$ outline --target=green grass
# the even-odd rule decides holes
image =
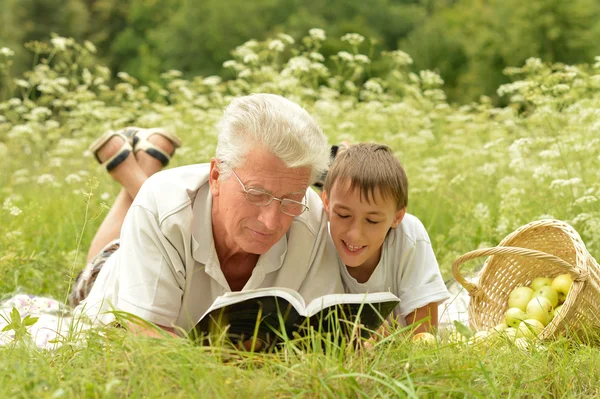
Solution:
[[[304,72],[268,50],[267,42],[245,48],[259,55],[258,64],[247,64],[236,55],[239,79],[218,83],[199,79],[183,80],[173,71],[151,87],[140,86],[132,77],[120,75],[116,85],[109,84],[107,70],[96,65],[91,54],[76,45],[63,50],[53,49],[49,66],[39,65],[20,84],[13,100],[0,103],[0,299],[18,292],[65,298],[74,273],[82,268],[88,245],[102,218],[103,202],[110,204],[119,189],[85,151],[91,140],[107,129],[131,125],[173,127],[186,143],[173,160],[173,166],[210,160],[216,144],[214,125],[232,96],[263,91],[280,93],[303,105],[317,119],[332,142],[342,140],[387,142],[403,162],[410,181],[409,210],[427,226],[444,278],[451,278],[450,265],[457,256],[482,246],[493,246],[519,226],[546,216],[568,221],[578,230],[592,256],[600,258],[600,113],[600,65],[573,67],[530,64],[510,71],[516,83],[500,88],[510,100],[508,108],[494,109],[486,99],[460,108],[447,103],[438,81],[429,75],[410,75],[405,65],[391,65],[389,77],[365,83],[369,71],[358,63],[342,63],[334,70],[314,68]],[[546,350],[524,351],[510,344],[489,347],[452,344],[428,347],[414,345],[399,331],[369,351],[343,347],[322,351],[317,343],[303,350],[289,342],[278,354],[251,354],[196,346],[185,340],[135,338],[116,328],[93,331],[85,342],[69,339],[55,352],[28,347],[26,341],[0,349],[0,397],[277,397],[525,397],[529,398],[598,397],[600,358],[598,349],[563,338],[544,343]],[[307,59],[318,45],[310,40],[291,46]],[[552,90],[556,84],[567,84],[567,90]],[[93,197],[86,199],[92,185]]]

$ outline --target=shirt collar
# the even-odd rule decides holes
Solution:
[[[211,253],[214,249],[212,229],[212,197],[209,184],[205,183],[198,191],[193,203],[193,208],[192,212],[193,216],[192,227],[192,255],[195,261],[205,265],[208,261]]]

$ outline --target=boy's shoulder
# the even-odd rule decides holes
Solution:
[[[430,241],[428,234],[422,222],[414,215],[406,213],[401,223],[393,230],[393,234],[389,234],[385,241],[389,244],[401,245],[407,242],[413,245],[420,241],[425,241],[429,243]]]

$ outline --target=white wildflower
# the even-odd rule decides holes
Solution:
[[[533,57],[527,59],[525,63],[525,67],[530,70],[535,71],[540,69],[543,68],[543,63],[541,59]]]
[[[491,176],[495,174],[497,170],[498,166],[496,163],[486,163],[479,168],[479,169],[483,175],[487,176]]]
[[[357,33],[348,33],[341,37],[342,42],[343,41],[347,41],[350,45],[354,46],[358,46],[359,45],[363,42],[365,38],[361,35]]]
[[[100,198],[105,201],[106,201],[110,198],[110,194],[107,192],[105,192],[101,194]]]
[[[596,203],[598,202],[598,198],[595,196],[591,195],[587,195],[577,199],[574,203],[574,204],[579,206]]]
[[[393,62],[398,66],[407,66],[412,64],[413,60],[410,56],[410,55],[404,52],[399,50],[394,50],[396,51],[388,52],[384,52],[383,55],[386,55],[391,57]]]
[[[419,74],[421,80],[424,85],[429,86],[437,87],[438,86],[442,86],[444,83],[443,79],[436,73],[432,71],[428,70],[422,70]]]
[[[383,93],[383,89],[381,85],[375,80],[374,79],[370,79],[364,83],[364,89],[377,94]]]
[[[368,64],[372,61],[365,55],[361,54],[358,54],[354,56],[354,60],[357,62],[364,64]]]
[[[295,41],[292,36],[291,36],[287,34],[282,33],[278,34],[278,36],[282,41],[288,44],[293,44]]]
[[[324,30],[322,29],[314,28],[309,30],[309,34],[310,36],[313,40],[322,41],[326,40],[326,34]]]
[[[56,183],[56,179],[54,175],[50,174],[43,174],[39,176],[37,180],[37,184],[44,185],[44,184],[55,185]]]
[[[285,76],[299,71],[304,72],[309,72],[311,63],[309,59],[304,56],[298,56],[290,59],[282,72],[282,75]]]
[[[58,37],[53,37],[51,40],[52,45],[56,48],[65,51],[69,42],[68,39],[63,37],[57,36]]]
[[[487,223],[490,219],[491,215],[490,209],[486,204],[479,202],[475,207],[473,211],[473,215],[477,220],[483,224]]]
[[[551,182],[550,187],[550,189],[555,189],[565,187],[580,185],[582,183],[582,179],[580,178],[572,178],[570,179],[557,179]]]
[[[314,61],[323,62],[325,59],[323,55],[321,53],[317,52],[311,52],[309,55],[310,59]]]
[[[285,48],[285,44],[280,40],[276,39],[275,40],[271,40],[268,45],[268,49],[274,51],[279,52],[283,52]]]
[[[11,206],[9,213],[13,216],[17,216],[21,214],[22,212],[22,210],[15,206]]]
[[[68,184],[73,184],[80,183],[82,180],[81,176],[77,174],[73,173],[68,175],[65,178],[65,182]]]
[[[350,63],[354,61],[354,56],[350,53],[346,51],[341,51],[337,53],[337,56],[342,60]]]
[[[337,125],[338,130],[350,130],[355,128],[356,126],[356,124],[352,122],[349,121],[345,121]]]
[[[5,47],[1,47],[3,48],[0,48],[0,55],[7,57],[7,58],[10,57],[14,56],[14,51],[9,48]]]
[[[539,154],[540,157],[544,159],[555,159],[560,157],[561,155],[560,151],[558,149],[554,148],[555,149],[545,150],[541,151]]]
[[[30,83],[28,81],[21,79],[15,79],[15,82],[17,86],[25,88],[30,88]]]
[[[202,81],[203,84],[207,86],[215,86],[221,83],[222,79],[221,77],[215,75],[204,78]]]

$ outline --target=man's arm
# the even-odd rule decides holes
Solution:
[[[141,336],[157,338],[164,338],[165,334],[157,330],[151,326],[145,325],[140,324],[142,323],[127,322],[127,327],[130,332],[137,336]],[[176,338],[180,337],[175,333],[175,329],[173,327],[169,327],[158,325],[161,329],[165,331],[168,335]]]

